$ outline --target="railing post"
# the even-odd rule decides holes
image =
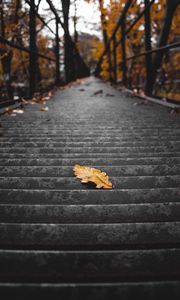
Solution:
[[[127,83],[127,72],[126,55],[126,38],[125,34],[126,28],[126,16],[124,16],[121,23],[121,27],[122,37],[121,41],[122,53],[122,63],[123,79],[123,83],[125,87]]]
[[[55,44],[56,42],[55,46],[55,50],[56,64],[56,77],[55,81],[56,85],[59,85],[60,83],[60,61],[59,46],[59,25],[57,17],[56,19],[56,31]]]
[[[111,52],[111,41],[110,39],[108,48],[107,53],[108,59],[108,63],[109,69],[108,67],[109,75],[109,79],[111,83],[113,81],[112,74],[112,67]]]
[[[115,85],[117,82],[117,53],[116,48],[117,50],[116,43],[116,37],[114,34],[113,41],[113,53],[114,61],[113,59],[114,67],[113,69],[114,73],[114,79],[113,77],[114,81]]]
[[[37,55],[36,36],[36,20],[35,1],[33,0],[31,0],[30,4],[30,8],[29,17],[30,18],[29,23],[29,31],[30,37],[29,48],[31,52],[30,51],[29,60],[29,96],[32,97],[36,89],[37,73]]]
[[[147,0],[144,0],[145,8],[146,8],[144,16],[145,28],[145,51],[150,51],[152,50],[151,41],[151,20],[149,2],[151,1]],[[152,55],[150,52],[148,55],[147,53],[145,57],[146,61],[146,77],[145,90],[145,94],[147,95],[151,95],[152,92],[151,89],[153,77],[153,70],[152,59]]]

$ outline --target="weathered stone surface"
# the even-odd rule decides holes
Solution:
[[[150,203],[160,203],[179,202],[180,196],[180,190],[177,186],[177,188],[164,188],[142,189],[123,189],[101,190],[89,189],[85,190],[81,189],[75,190],[46,190],[8,189],[1,190],[1,203],[4,204],[55,204],[53,205],[62,204],[66,205],[73,204],[77,205],[82,204],[117,204]]]
[[[171,277],[178,278],[180,275],[180,250],[174,249],[168,249],[164,250],[160,249],[153,250],[105,251],[60,251],[18,250],[14,251],[10,250],[0,250],[0,261],[1,265],[0,274],[0,278],[9,278],[15,282],[23,281],[24,282],[69,282],[91,282],[95,281],[102,282],[106,282],[109,280],[116,282],[127,280],[128,281],[135,281],[133,280],[146,281],[156,279],[157,281],[161,278],[168,281]]]
[[[26,300],[32,300],[34,297],[38,299],[50,299],[57,300],[61,299],[76,300],[84,299],[89,300],[107,300],[111,299],[116,300],[131,300],[138,299],[142,300],[146,299],[151,300],[156,300],[160,299],[167,300],[171,299],[173,294],[173,300],[179,300],[180,288],[180,281],[166,281],[165,283],[161,281],[135,282],[107,283],[71,283],[67,284],[61,283],[41,283],[37,284],[33,283],[8,283],[0,284],[0,289],[3,295],[5,295],[8,299],[12,299],[13,297],[23,299],[26,294]]]
[[[105,205],[101,204],[97,205],[88,204],[82,205],[45,205],[41,204],[37,205],[24,204],[20,205],[11,204],[8,205],[0,204],[0,220],[4,223],[43,223],[76,224],[80,223],[89,224],[113,223],[152,222],[162,222],[175,221],[180,219],[180,203],[167,203],[131,204],[113,204]]]
[[[0,293],[5,295],[5,299],[27,299],[100,300],[145,300],[179,300],[180,289],[180,116],[171,115],[167,109],[156,104],[134,105],[139,100],[123,94],[94,78],[90,78],[83,84],[84,92],[80,92],[78,84],[67,90],[57,92],[52,100],[48,101],[49,112],[38,111],[38,105],[27,105],[24,114],[13,117],[5,114],[1,119],[0,136]],[[83,185],[73,175],[73,167],[76,163],[95,167],[107,172],[113,183],[113,190],[96,190],[94,185]],[[101,96],[92,97],[93,92],[102,88],[104,92]],[[115,97],[106,97],[106,93],[113,93]]]
[[[94,224],[20,224],[14,223],[0,224],[0,234],[1,238],[0,243],[0,247],[17,248],[26,248],[30,247],[50,249],[62,248],[71,249],[74,247],[79,249],[83,248],[88,249],[102,247],[116,249],[116,248],[121,249],[135,247],[137,248],[146,247],[179,247],[180,243],[180,222],[159,222],[154,223],[142,223]]]

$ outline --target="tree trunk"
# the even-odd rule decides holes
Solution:
[[[107,45],[108,37],[107,38],[106,24],[105,15],[104,13],[103,0],[99,0],[99,4],[101,16],[101,23],[103,35],[104,46],[106,49]]]
[[[70,4],[70,0],[61,0],[62,4],[63,17],[64,21],[65,32],[64,35],[64,55],[65,73],[65,78],[66,82],[69,82],[75,79],[76,75],[74,57],[74,50],[72,46],[72,43],[69,32],[69,14]]]
[[[78,37],[77,26],[77,0],[74,0],[74,19],[73,17],[74,25],[74,41],[77,46],[78,41]]]
[[[3,72],[3,77],[5,84],[5,85],[7,92],[8,98],[11,99],[13,98],[13,92],[11,84],[11,64],[12,58],[13,52],[12,54],[12,49],[6,45],[4,45],[5,56],[1,59],[2,68]],[[0,0],[1,9],[0,18],[0,35],[3,37],[5,37],[5,26],[4,17],[3,4],[3,0]]]
[[[104,46],[105,50],[107,47],[108,51],[107,49],[107,54],[109,69],[108,67],[109,75],[109,79],[112,83],[113,80],[111,72],[112,72],[112,68],[111,53],[110,44],[108,47],[108,37],[106,27],[106,21],[104,11],[103,1],[105,0],[99,0],[99,4],[101,16],[101,23],[103,36]]]
[[[3,38],[5,35],[4,21],[4,17],[3,4],[3,0],[0,0],[0,8],[1,6],[0,15],[0,33]]]
[[[38,71],[37,64],[38,60],[37,53],[37,48],[36,41],[37,37],[36,32],[36,21],[35,6],[35,2],[36,1],[32,0],[31,3],[29,14],[29,48],[31,52],[30,51],[29,62],[29,76],[30,80],[29,85],[29,95],[31,98],[36,90],[37,80],[37,69]]]

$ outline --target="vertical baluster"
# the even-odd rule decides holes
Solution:
[[[108,67],[109,75],[109,79],[111,83],[113,81],[112,74],[112,66],[111,51],[111,41],[110,39],[109,45],[107,51],[108,63],[109,69]]]
[[[113,59],[114,67],[113,69],[114,73],[114,78],[113,78],[115,85],[117,82],[117,54],[116,39],[116,35],[114,35],[113,40],[113,55],[114,61]]]
[[[150,11],[150,7],[148,7],[149,3],[149,0],[144,0],[144,2],[146,10],[144,15],[145,27],[145,50],[148,51],[152,50],[151,41],[151,20]],[[145,90],[145,94],[147,95],[151,95],[151,89],[152,83],[151,85],[153,73],[152,60],[152,54],[146,54],[146,58],[145,56],[146,62],[146,77]]]
[[[29,48],[31,52],[30,51],[29,60],[29,95],[31,98],[36,90],[37,76],[37,55],[36,36],[36,18],[35,5],[35,1],[33,0],[31,0],[30,7],[29,16],[30,20],[29,21],[29,29],[30,39]]]
[[[126,55],[126,38],[125,34],[126,28],[126,17],[124,16],[123,20],[122,18],[121,26],[122,38],[121,42],[122,52],[122,63],[123,79],[123,83],[125,87],[127,83],[127,72]]]
[[[55,81],[56,85],[59,85],[60,83],[60,61],[59,46],[59,25],[57,17],[56,20],[56,31],[55,44],[56,42],[55,49],[56,65],[56,77]]]

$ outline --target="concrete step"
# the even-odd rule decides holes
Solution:
[[[67,135],[62,135],[56,134],[58,135],[53,135],[49,133],[45,134],[35,134],[37,133],[30,135],[27,134],[23,135],[24,134],[14,135],[12,134],[8,136],[7,134],[1,133],[0,136],[0,142],[2,143],[6,142],[10,143],[15,143],[17,138],[19,140],[21,137],[21,141],[17,141],[17,143],[20,143],[24,141],[27,143],[34,143],[32,142],[38,143],[38,142],[42,143],[51,141],[54,143],[65,143],[67,142],[72,143],[76,143],[76,141],[79,143],[92,143],[96,142],[103,143],[103,141],[107,143],[124,143],[125,146],[129,144],[136,143],[144,143],[148,144],[152,142],[152,143],[157,141],[157,147],[159,142],[163,144],[166,143],[168,144],[168,140],[169,141],[171,145],[176,139],[178,146],[179,144],[179,134],[175,135],[155,135],[151,134],[151,135],[147,134],[143,135],[120,135],[122,134],[116,135],[108,135],[101,133],[103,134],[96,135],[98,134],[90,135],[73,135],[73,134],[66,136]],[[11,142],[10,142],[9,138],[12,138],[16,140]],[[7,140],[3,140],[4,137],[8,138],[9,139]]]
[[[78,249],[123,249],[142,248],[146,247],[155,248],[180,247],[180,222],[158,222],[152,223],[129,223],[107,224],[29,224],[23,223],[19,224],[15,223],[0,223],[0,248],[21,249],[71,249],[69,250]]]
[[[71,148],[67,147],[57,148],[46,148],[40,147],[42,148],[37,147],[31,148],[30,147],[24,148],[14,148],[8,147],[10,148],[0,148],[1,157],[6,158],[14,158],[22,158],[23,160],[23,155],[27,155],[27,158],[36,158],[45,156],[53,159],[60,158],[85,158],[89,159],[94,158],[104,158],[102,157],[109,158],[107,157],[114,158],[119,158],[123,157],[127,158],[140,157],[178,157],[180,156],[180,151],[173,151],[170,149],[164,149],[163,147],[163,152],[157,151],[152,152],[148,151],[143,152],[139,151],[138,152],[134,151],[127,152],[124,148],[121,152],[118,147],[94,148],[85,148],[87,147],[79,148]]]
[[[162,157],[128,158],[109,158],[103,157],[105,158],[90,158],[82,159],[84,158],[64,159],[47,159],[43,158],[31,159],[17,159],[19,158],[11,159],[0,159],[0,166],[73,166],[76,164],[80,164],[90,166],[114,166],[135,165],[162,165],[166,164],[169,165],[173,165],[180,164],[180,157],[166,157]]]
[[[1,118],[0,137],[0,285],[0,292],[7,299],[31,299],[96,300],[145,300],[179,300],[180,287],[180,136],[179,117],[154,104],[134,105],[138,99],[127,97],[101,82],[91,82],[58,92],[53,101],[48,101],[49,112],[38,112],[39,105],[27,105],[24,114],[14,117],[6,115]],[[113,190],[97,190],[94,185],[81,184],[73,174],[73,167],[76,163],[101,169],[108,174],[113,183]],[[104,90],[103,97],[90,97],[99,88]],[[112,98],[106,97],[106,92],[118,95]],[[77,90],[81,87],[85,89],[84,93]]]
[[[120,143],[110,143],[106,142],[108,143],[101,143],[101,145],[98,143],[89,144],[87,143],[76,143],[76,145],[73,143],[46,143],[48,144],[40,143],[2,143],[0,144],[0,148],[9,148],[13,149],[20,148],[24,149],[25,148],[36,148],[40,149],[41,148],[46,149],[50,151],[53,148],[56,152],[61,150],[62,148],[63,153],[67,148],[69,149],[73,152],[81,152],[83,148],[83,150],[89,152],[89,151],[96,152],[100,152],[108,151],[109,153],[112,149],[116,152],[124,152],[128,153],[141,152],[150,152],[154,153],[165,152],[176,152],[180,151],[180,146],[178,145],[173,145],[175,146],[170,145],[162,146],[153,146],[147,145],[143,147],[140,146],[122,147]],[[105,150],[108,148],[107,151]]]
[[[104,151],[103,153],[99,152],[92,152],[86,153],[85,149],[82,149],[82,152],[76,153],[73,152],[74,149],[69,149],[65,153],[66,147],[63,152],[62,150],[58,151],[58,149],[51,148],[47,149],[41,148],[42,149],[36,148],[19,148],[13,149],[13,153],[11,148],[3,148],[3,153],[0,148],[0,154],[1,158],[8,159],[36,159],[40,158],[55,159],[72,159],[77,158],[81,159],[106,158],[114,159],[123,158],[149,158],[147,157],[154,158],[161,157],[161,158],[165,157],[166,158],[180,157],[180,152],[156,152],[152,153],[150,152],[140,153],[142,152],[134,153],[129,153],[123,152],[117,153],[117,151],[113,153],[107,152]],[[96,150],[99,151],[100,149]]]
[[[180,196],[180,191],[179,187],[175,188],[169,188],[164,188],[142,189],[128,189],[96,190],[90,189],[84,190],[80,189],[76,190],[51,190],[43,189],[39,190],[29,189],[9,189],[1,189],[0,193],[1,199],[1,204],[40,204],[67,205],[99,204],[104,205],[119,204],[158,203],[179,202]]]
[[[0,220],[4,223],[44,223],[71,224],[75,224],[82,223],[80,224],[97,223],[114,223],[153,222],[157,222],[180,221],[180,203],[174,202],[169,203],[133,204],[126,204],[106,205],[102,204],[96,205],[51,205],[35,205],[23,204],[19,205],[15,204],[0,204]]]
[[[180,144],[180,137],[179,139],[175,138],[173,140],[172,136],[167,142],[167,136],[163,136],[155,138],[149,137],[143,138],[136,136],[133,140],[129,140],[129,138],[123,138],[120,136],[110,136],[108,137],[98,136],[95,141],[98,142],[117,142],[121,143],[121,145],[126,147],[128,146],[132,146],[135,144],[140,146],[149,145],[161,146],[168,145],[166,144],[171,145]],[[25,134],[21,136],[17,137],[0,137],[1,144],[5,142],[12,143],[26,142],[31,143],[59,143],[64,142],[62,143],[71,142],[77,142],[77,143],[81,142],[85,143],[89,142],[93,143],[94,142],[94,138],[89,137],[85,136],[78,138],[79,137],[74,137],[72,136],[68,138],[63,136],[61,138],[57,136],[55,137],[31,137],[27,138]]]
[[[129,282],[85,283],[44,283],[0,283],[0,290],[6,299],[12,299],[12,297],[23,299],[26,294],[26,300],[39,299],[49,299],[58,300],[60,299],[77,300],[85,299],[90,300],[108,300],[110,299],[117,300],[121,299],[126,300],[132,300],[137,299],[142,300],[146,299],[151,300],[157,300],[159,299],[168,300],[172,298],[174,300],[179,300],[180,288],[180,281],[176,280],[155,281],[149,280],[151,281],[133,282]]]
[[[101,169],[111,176],[113,177],[128,176],[155,176],[178,175],[180,172],[180,164],[171,166],[169,165],[135,165],[113,166],[93,166],[96,168]],[[73,168],[70,166],[8,166],[4,167],[0,166],[0,176],[3,177],[72,177],[73,173]]]
[[[5,133],[5,131],[1,131],[1,133],[0,138],[4,139],[4,138],[9,140],[9,138],[18,139],[34,139],[34,138],[39,140],[52,139],[61,139],[61,141],[65,140],[70,141],[77,141],[81,141],[85,140],[84,141],[88,140],[93,141],[103,138],[107,141],[108,141],[108,139],[115,141],[116,139],[119,141],[124,141],[128,142],[133,141],[145,141],[158,140],[160,141],[175,140],[179,141],[179,134],[174,134],[173,132],[168,134],[161,134],[163,133],[158,134],[153,132],[153,133],[149,135],[149,134],[150,133],[141,135],[137,134],[112,133],[107,133],[81,134],[60,134],[52,133],[48,131],[45,133],[37,133],[36,131],[33,133],[29,134],[24,131],[20,133],[19,134],[15,132],[13,133],[10,131]]]
[[[71,128],[67,129],[68,128],[60,128],[57,126],[53,126],[52,129],[43,126],[39,127],[39,125],[36,129],[36,133],[41,133],[39,132],[46,133],[48,131],[52,133],[63,133],[63,135],[75,133],[76,134],[87,135],[85,134],[106,133],[128,133],[132,134],[143,133],[143,134],[150,133],[158,133],[158,135],[160,130],[162,134],[170,133],[172,129],[172,128],[165,128],[167,127],[161,128],[163,127],[159,128],[154,127],[154,128],[149,127],[143,128],[143,123],[142,121],[142,126],[137,129],[133,128],[121,128],[121,126],[120,126],[116,128],[107,128],[105,123],[103,129],[96,125],[96,122],[92,128],[92,126],[84,127],[83,123],[81,127],[79,126],[78,128],[74,128],[74,124],[72,124]],[[18,133],[25,132],[29,133],[33,133],[34,132],[34,128],[30,128],[30,126],[25,123],[23,126],[19,127],[20,126],[15,126],[7,128],[7,131]],[[173,128],[173,132],[175,134],[176,134],[180,133],[180,130],[178,126],[177,126]],[[35,123],[36,125],[39,123]],[[147,124],[147,119],[146,122]]]
[[[172,278],[175,280],[179,280],[180,272],[180,250],[171,248],[171,249],[142,250],[116,251],[35,251],[31,250],[27,251],[20,250],[16,251],[12,250],[0,250],[0,262],[1,266],[0,273],[0,279],[6,282],[16,282],[29,283],[33,282],[60,283],[71,283],[80,282],[84,283],[97,282],[118,282],[149,281],[158,280],[156,281],[168,280]]]
[[[95,184],[91,183],[87,184],[82,184],[78,178],[72,177],[0,177],[0,189],[39,189],[56,190],[61,189],[59,190],[78,189],[87,189],[92,188],[90,189],[96,188]],[[155,188],[180,187],[180,175],[169,175],[167,176],[143,176],[111,177],[110,175],[110,179],[113,184],[113,188],[118,189],[133,189],[137,188],[140,189],[151,188]]]

